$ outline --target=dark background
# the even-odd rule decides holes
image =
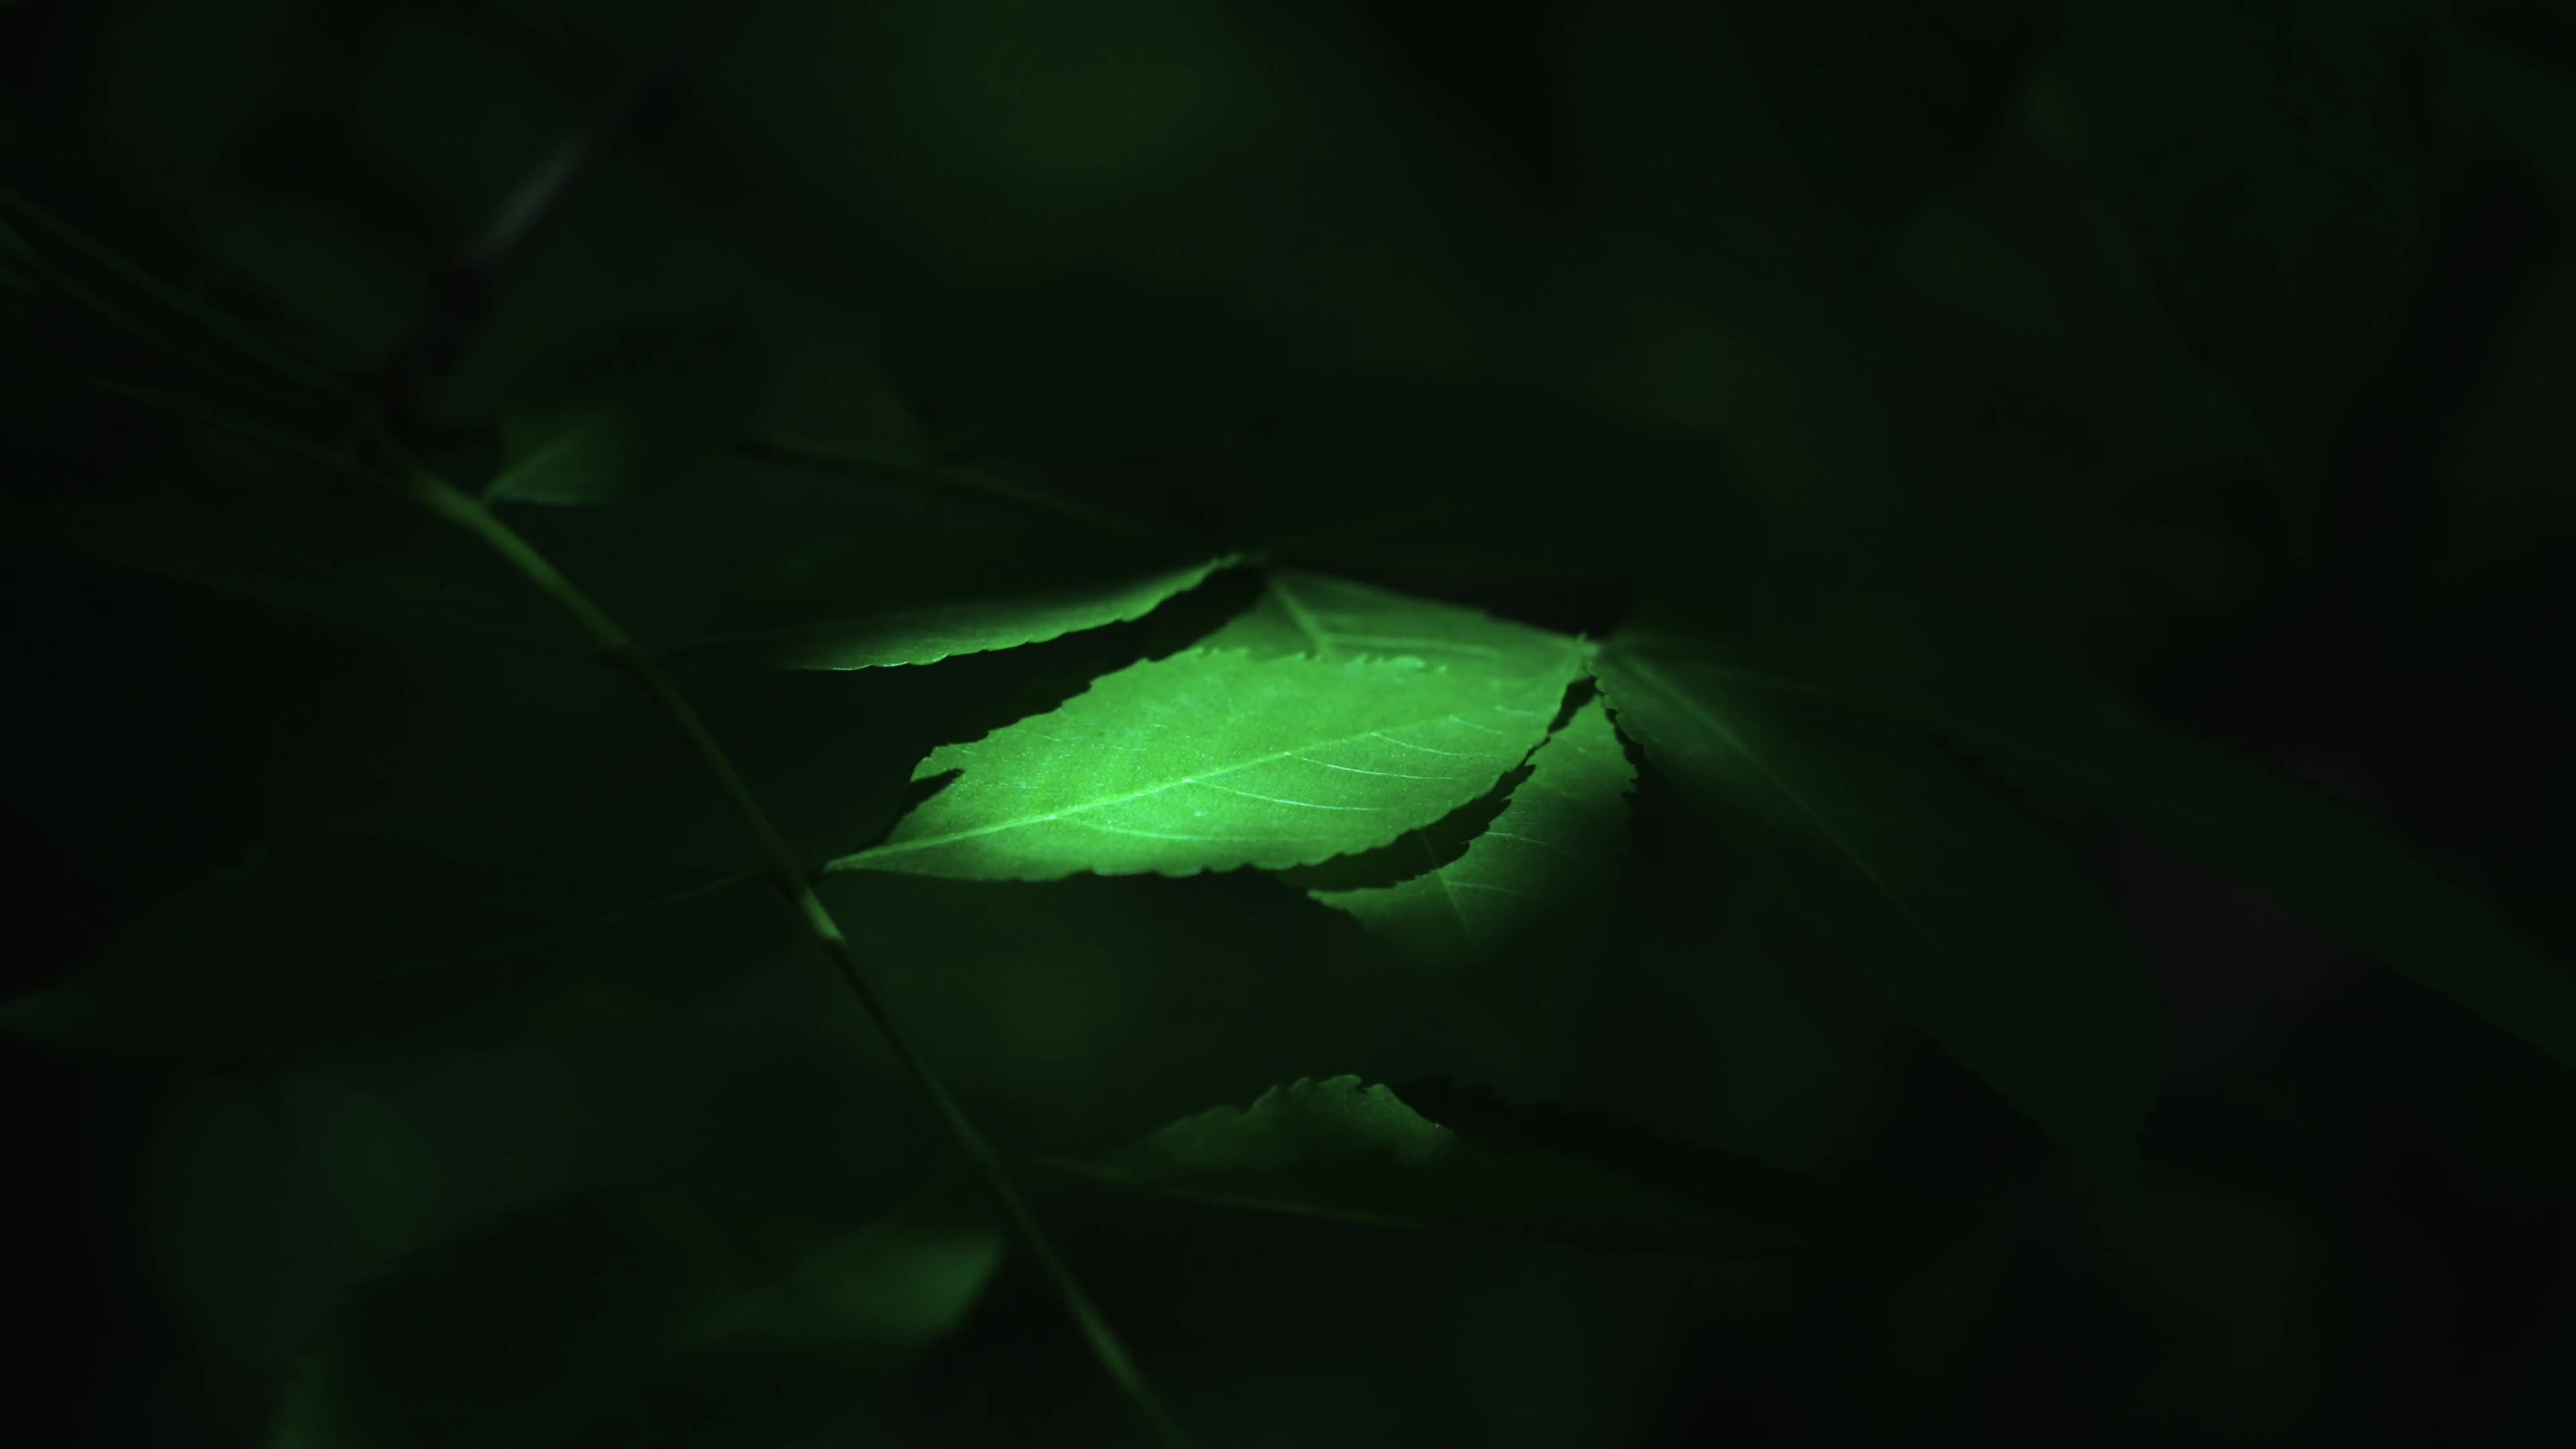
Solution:
[[[675,4],[16,3],[0,9],[0,179],[351,376],[443,325],[471,338],[416,420],[468,464],[495,403],[556,342],[644,310],[745,303],[773,348],[764,425],[883,454],[998,461],[1142,517],[1288,536],[1416,511],[1346,550],[1349,567],[1564,627],[1605,627],[1633,585],[1676,587],[1746,551],[1814,547],[2005,609],[2178,724],[2364,807],[2564,960],[2569,656],[2560,583],[2576,488],[2576,22],[2541,0],[1702,4],[743,3],[726,11],[469,314],[434,280],[528,166],[643,72],[682,22]],[[1557,963],[1545,1049],[1368,1007],[1353,940],[1239,881],[1067,883],[1032,907],[931,887],[851,901],[894,957],[983,963],[917,987],[929,1036],[1008,1145],[1098,1144],[1296,1075],[1451,1076],[1944,1205],[1939,1244],[1913,1272],[1863,1290],[1635,1258],[1083,1200],[1060,1208],[1069,1253],[1208,1443],[1994,1442],[2561,1443],[2576,1424],[2576,1094],[2562,1068],[2223,877],[2103,821],[2064,822],[2135,931],[2161,1003],[2166,1085],[2145,1139],[2151,1202],[2191,1269],[2165,1275],[2124,1257],[2046,1143],[1787,926],[1749,909],[1648,783],[1626,923]],[[306,1072],[10,1053],[13,1184],[11,1405],[61,1424],[35,1443],[254,1444],[285,1352],[355,1276],[418,1244],[600,1179],[766,1169],[824,1149],[927,1170],[939,1144],[848,1022],[791,983],[580,1036]],[[59,378],[121,357],[88,317],[6,290],[11,656],[10,987],[52,984],[186,883],[263,850],[388,821],[668,868],[740,864],[721,806],[625,686],[546,650],[401,636],[105,563],[25,521],[66,500],[162,498],[260,468]],[[1140,626],[942,679],[684,677],[803,846],[840,849],[882,827],[937,721],[995,717],[1156,644]],[[745,456],[677,502],[530,517],[527,530],[649,641],[685,630],[740,567],[819,529],[937,525],[966,502]],[[892,1396],[895,1443],[1114,1442],[1129,1429],[1032,1274],[1017,1265]],[[462,542],[368,512],[299,564],[334,587],[424,577],[547,639],[561,633]],[[361,953],[407,928],[355,910],[327,919]]]

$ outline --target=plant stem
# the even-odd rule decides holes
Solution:
[[[394,465],[396,481],[420,503],[484,541],[529,582],[565,609],[607,662],[635,681],[671,721],[717,780],[777,889],[792,903],[845,982],[926,1096],[972,1171],[999,1205],[1013,1234],[1037,1262],[1106,1372],[1166,1445],[1187,1446],[1192,1442],[1155,1395],[1112,1328],[1099,1312],[1048,1239],[996,1152],[938,1076],[891,1002],[865,972],[850,941],[812,888],[808,869],[755,799],[735,766],[651,653],[643,648],[480,500],[442,478],[377,424],[367,434]]]

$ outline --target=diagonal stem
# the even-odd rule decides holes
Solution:
[[[1015,1237],[1035,1259],[1106,1372],[1166,1445],[1188,1446],[1190,1439],[1151,1389],[1116,1334],[1052,1245],[996,1152],[932,1068],[909,1028],[868,973],[838,923],[812,889],[809,871],[755,799],[733,763],[654,657],[483,503],[432,471],[379,424],[370,424],[367,439],[391,462],[397,483],[415,500],[489,544],[515,571],[564,608],[607,663],[631,677],[671,721],[716,780],[756,846],[763,869],[800,917],[925,1095],[970,1168],[999,1205]]]

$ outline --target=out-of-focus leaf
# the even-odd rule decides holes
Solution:
[[[2445,79],[2469,105],[2476,106],[2568,213],[2576,216],[2576,72],[2562,66],[2554,70],[2529,50],[2492,42],[2487,35],[2459,27],[2444,27],[2440,33]],[[2536,15],[2529,18],[2514,16],[2511,23],[2537,28],[2542,24]]]
[[[786,668],[849,669],[934,662],[955,655],[1010,648],[1139,618],[1233,562],[1231,557],[1188,559],[1171,550],[1070,536],[1063,529],[996,529],[941,540],[868,538],[819,543],[756,572],[736,586],[711,635],[686,646],[687,652],[752,659]]]
[[[1764,501],[1726,445],[1711,437],[1609,415],[1578,401],[1525,389],[1385,386],[1292,392],[1239,449],[1241,472],[1252,487],[1233,503],[1246,514],[1241,531],[1289,560],[1323,568],[1434,577],[1617,578],[1708,566],[1712,550],[1749,546],[1763,525]],[[1687,517],[1691,526],[1666,529],[1535,528],[1529,521],[1560,505],[1571,488],[1606,515]]]
[[[1542,932],[1583,905],[1609,895],[1627,840],[1625,797],[1634,786],[1634,771],[1598,697],[1586,703],[1534,753],[1529,775],[1516,784],[1502,813],[1463,843],[1441,839],[1447,820],[1410,832],[1407,838],[1433,867],[1391,887],[1313,891],[1316,900],[1349,913],[1420,960],[1449,963]]]
[[[1423,1073],[1453,1062],[1410,1040],[1387,1052],[1369,1048],[1407,975],[1402,962],[1352,920],[1249,870],[1184,877],[1075,875],[1055,882],[980,881],[847,870],[822,876],[815,888],[901,1002],[918,1041],[993,1138],[1032,1153],[1072,1154],[1130,1138],[1255,1082],[1289,1081],[1317,1060],[1385,1062],[1387,1069]],[[863,1019],[824,992],[840,985],[818,971],[815,996],[859,1060],[895,1091],[899,1066]],[[896,1113],[904,1126],[921,1121],[918,1113]]]
[[[2046,0],[2003,0],[1974,6],[1930,8],[1899,0],[1838,0],[1826,5],[1744,7],[1727,11],[1723,25],[1739,38],[1743,63],[1773,111],[1784,161],[1796,165],[1813,208],[1850,235],[1842,240],[1855,258],[1867,258],[1895,218],[1974,158],[2009,104],[2013,86],[2051,37],[2058,8]]]
[[[1573,1111],[1551,1104],[1510,1102],[1489,1088],[1462,1084],[1447,1078],[1427,1078],[1392,1084],[1392,1089],[1418,1111],[1493,1152],[1541,1151],[1578,1159],[1693,1205],[1755,1217],[1819,1236],[1885,1261],[1915,1252],[1946,1229],[1941,1213],[1921,1205],[1837,1185],[1750,1154],[1664,1138],[1602,1111]]]
[[[635,870],[631,865],[485,852],[469,855],[406,839],[349,836],[262,853],[163,898],[60,987],[11,1004],[10,1025],[98,1052],[233,1063],[384,1047],[388,1042],[474,1027],[521,1031],[586,1030],[771,960],[797,940],[795,921],[760,878]]]
[[[929,445],[910,404],[880,361],[852,354],[842,338],[827,334],[810,339],[792,330],[772,354],[780,375],[772,407],[780,423],[762,439],[792,454],[861,457],[895,468],[917,468],[929,462]]]
[[[757,338],[744,320],[728,312],[670,320],[585,342],[545,363],[500,424],[506,460],[485,494],[494,501],[553,504],[603,504],[648,491],[730,449],[745,431],[762,395],[763,367]]]
[[[199,414],[190,402],[101,380],[83,379],[144,407],[206,425],[211,446],[200,466],[181,482],[110,496],[75,496],[40,515],[45,530],[102,563],[288,609],[341,626],[397,638],[447,643],[465,641],[541,651],[577,651],[579,638],[482,546],[395,493],[344,467],[330,466],[315,446],[250,420]]]
[[[2117,0],[2085,0],[2069,7],[2065,53],[2103,157],[2159,291],[2194,351],[2242,397],[2284,461],[2277,502],[2293,542],[2314,548],[2328,458],[2412,314],[2429,255],[2429,177],[2434,171],[2420,57],[2431,41],[2420,0],[2182,0],[2148,9]]]
[[[2570,1064],[2576,1066],[2576,972],[2542,955],[2509,925],[2364,817],[2217,748],[2165,730],[2111,689],[1989,619],[1930,597],[1856,596],[1797,620],[1782,616],[1706,655],[1698,675],[1737,698],[1883,712],[1945,734],[2026,784],[2131,820],[2180,847],[2269,890],[2358,946]]]
[[[1761,874],[1880,989],[1896,1009],[2058,1139],[2084,1170],[2124,1197],[2134,1188],[2137,1134],[2158,1085],[2153,1008],[2116,917],[2057,843],[1959,770],[1931,742],[1892,722],[1746,687],[1688,638],[1621,635],[1605,645],[1594,666],[1619,725],[1739,848],[1745,870]]]
[[[1208,870],[1304,865],[1385,844],[1483,794],[1540,740],[1578,666],[1570,640],[1547,669],[1524,673],[1432,668],[1415,657],[1375,660],[1255,659],[1243,651],[1194,651],[1117,670],[1055,711],[934,752],[913,774],[916,780],[963,773],[904,818],[886,842],[833,863],[833,867],[990,879],[1052,880],[1078,872],[1190,874]]]
[[[1753,1258],[1802,1255],[1816,1244],[1801,1228],[1715,1203],[1689,1203],[1570,1155],[1552,1150],[1501,1151],[1423,1117],[1389,1089],[1348,1075],[1272,1088],[1247,1108],[1221,1107],[1178,1121],[1120,1149],[1050,1164],[1110,1186],[1229,1206],[1408,1228],[1524,1236],[1594,1245]]]
[[[718,1446],[776,1443],[826,1422],[883,1387],[911,1356],[943,1335],[974,1305],[1002,1256],[1002,1240],[954,1178],[869,1223],[846,1191],[794,1193],[748,1184],[697,1184],[596,1195],[412,1259],[358,1295],[332,1340],[288,1387],[268,1449],[318,1449],[475,1444],[499,1449],[640,1443]]]

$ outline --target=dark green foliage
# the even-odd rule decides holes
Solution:
[[[500,503],[592,504],[618,501],[697,471],[741,438],[760,402],[761,364],[757,341],[743,318],[721,313],[632,325],[577,345],[544,362],[517,389],[498,421],[503,464],[484,492]]]
[[[765,965],[797,940],[793,914],[757,876],[667,872],[576,858],[534,856],[503,843],[322,836],[274,851],[260,850],[166,898],[135,919],[89,967],[29,1006],[69,1042],[222,1066],[273,1065],[316,1051],[387,1052],[412,1036],[483,1037],[527,1030],[590,1030]]]
[[[1222,1107],[1176,1122],[1138,1141],[1061,1166],[1107,1185],[1239,1207],[1400,1227],[1522,1235],[1581,1244],[1756,1258],[1814,1253],[1822,1243],[1802,1221],[1762,1218],[1721,1194],[1702,1207],[1568,1154],[1519,1144],[1505,1152],[1421,1116],[1389,1089],[1345,1076],[1319,1083],[1305,1078],[1266,1093],[1244,1109]]]
[[[340,1338],[288,1384],[273,1449],[362,1444],[600,1445],[664,1439],[774,1443],[830,1421],[872,1375],[885,1375],[969,1309],[1002,1254],[1000,1240],[950,1178],[872,1222],[861,1193],[760,1193],[729,1186],[648,1189],[586,1198],[444,1249],[361,1291]]]
[[[2063,1141],[2082,1167],[2124,1198],[2135,1189],[2134,1140],[2153,1099],[2156,1070],[2152,1007],[2116,919],[2066,851],[1919,738],[1793,693],[1766,697],[1735,682],[1724,667],[1653,637],[1613,638],[1594,666],[1615,719],[1738,850],[1769,896],[1803,915],[1881,988],[1899,1013],[1932,1036]]]
[[[301,0],[0,7],[0,580],[15,629],[15,908],[29,920],[0,999],[31,1183],[62,1211],[26,1248],[74,1373],[22,1360],[74,1421],[25,1442],[333,1448],[1141,1443],[1157,1400],[1205,1444],[2414,1442],[2465,1399],[2551,1438],[2576,1107],[2576,994],[2559,869],[2568,648],[2553,624],[2576,415],[2576,31],[2527,0],[1248,6],[1173,0],[343,7]]]

